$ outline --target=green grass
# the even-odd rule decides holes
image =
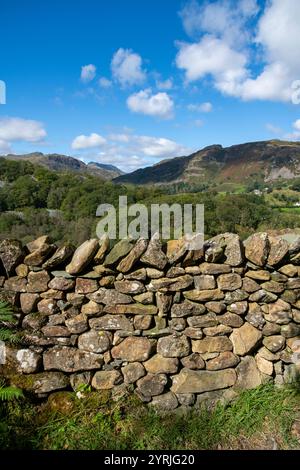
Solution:
[[[219,405],[212,411],[203,408],[186,413],[161,415],[149,407],[140,404],[134,396],[116,402],[112,401],[106,393],[93,392],[87,393],[85,399],[77,399],[74,393],[60,393],[61,397],[67,397],[69,407],[67,412],[54,411],[49,403],[38,406],[26,403],[5,404],[0,419],[0,447],[8,449],[84,449],[135,450],[144,449],[148,450],[185,449],[248,448],[262,448],[269,436],[275,439],[280,449],[297,448],[297,443],[290,433],[292,422],[299,416],[300,404],[299,392],[290,387],[276,388],[272,385],[268,384],[256,389],[245,391],[230,406]]]

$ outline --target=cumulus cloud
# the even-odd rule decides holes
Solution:
[[[96,66],[92,64],[87,64],[89,65],[82,66],[81,69],[81,77],[80,77],[82,82],[87,83],[91,81],[95,78],[96,74]]]
[[[258,11],[257,1],[245,0],[237,3],[232,1],[219,0],[213,3],[204,3],[200,5],[194,0],[181,13],[184,27],[190,35],[198,35],[197,40],[191,43],[178,43],[179,51],[176,58],[177,67],[185,71],[186,80],[190,82],[210,76],[215,87],[224,94],[247,100],[259,100],[290,101],[292,94],[292,83],[300,77],[300,64],[298,51],[296,46],[300,40],[300,2],[296,0],[272,0],[268,1],[254,28],[253,23]],[[253,64],[262,70],[258,73],[253,69]],[[253,54],[258,50],[259,54]]]
[[[146,78],[146,73],[142,67],[142,60],[141,56],[130,49],[126,49],[120,48],[114,53],[111,63],[111,67],[113,78],[123,86],[123,87],[140,84],[144,82]]]
[[[71,147],[74,149],[82,150],[86,149],[99,147],[103,146],[106,142],[106,139],[100,135],[96,133],[92,133],[88,136],[84,135],[80,135],[75,138],[72,142]]]
[[[12,142],[20,141],[29,142],[39,142],[43,140],[47,134],[42,123],[34,120],[30,120],[21,118],[0,118],[0,141],[7,142],[7,143]]]
[[[127,106],[132,112],[139,113],[151,116],[155,116],[159,117],[163,119],[167,119],[172,118],[173,114],[174,107],[174,103],[171,97],[165,92],[160,92],[156,94],[152,94],[151,88],[142,90],[129,96],[127,100]]]
[[[158,162],[159,160],[184,155],[191,153],[191,149],[171,139],[163,137],[157,137],[142,135],[131,133],[122,132],[107,135],[105,144],[101,147],[101,151],[96,153],[94,152],[85,153],[78,156],[86,161],[95,161],[113,164],[128,172],[144,166],[148,166]]]
[[[300,140],[300,119],[298,119],[292,124],[293,130],[292,132],[285,135],[284,138],[288,139],[289,140]]]
[[[112,81],[108,79],[105,77],[101,77],[98,81],[99,86],[103,88],[110,88],[112,85]]]
[[[258,14],[259,8],[256,0],[225,0],[221,0],[213,2],[202,2],[199,4],[196,0],[192,0],[186,4],[180,13],[185,31],[192,37],[199,38],[204,32],[223,39],[228,43],[240,47],[250,38],[249,30],[246,26],[249,21]]]
[[[163,80],[157,80],[156,82],[156,86],[158,89],[165,90],[169,90],[173,88],[173,81],[170,77],[169,79]]]
[[[198,112],[208,113],[212,111],[213,109],[213,105],[209,102],[203,102],[205,103],[195,104],[189,104],[187,107],[189,111]]]

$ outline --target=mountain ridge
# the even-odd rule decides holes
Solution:
[[[251,142],[224,147],[218,144],[208,146],[195,152],[190,155],[164,160],[150,167],[143,168],[127,174],[119,176],[112,181],[116,183],[149,184],[163,184],[183,182],[204,182],[209,180],[219,182],[231,181],[237,183],[254,178],[263,182],[275,181],[280,178],[289,179],[300,177],[300,142],[294,142],[274,140]]]
[[[20,161],[26,161],[43,166],[51,170],[60,172],[61,171],[68,171],[85,173],[100,177],[106,180],[110,180],[118,176],[123,174],[123,172],[113,165],[108,165],[95,162],[90,162],[87,164],[82,161],[70,156],[56,153],[50,154],[45,154],[41,152],[33,152],[31,153],[18,155],[14,154],[1,155],[1,157],[11,160]]]

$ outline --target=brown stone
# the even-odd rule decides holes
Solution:
[[[172,308],[171,309],[171,317],[173,317],[177,318],[190,316],[197,315],[201,315],[205,313],[206,309],[203,305],[191,302],[187,300],[183,300],[185,301],[177,304],[173,304]]]
[[[74,334],[78,334],[82,333],[88,329],[87,316],[82,313],[79,314],[65,321],[67,327],[70,332]]]
[[[247,271],[245,275],[246,276],[252,279],[260,281],[266,281],[270,280],[271,276],[269,272],[264,270],[256,270],[254,271]]]
[[[119,280],[121,281],[116,281],[114,284],[116,290],[119,292],[126,294],[138,294],[143,293],[145,290],[144,284],[139,281],[135,280]]]
[[[43,299],[37,303],[37,310],[41,313],[46,315],[50,315],[54,314],[58,312],[57,302],[53,299]]]
[[[75,285],[75,281],[71,279],[69,279],[62,277],[54,277],[49,283],[49,288],[63,291],[67,291],[73,289]]]
[[[256,355],[256,361],[257,367],[261,373],[271,376],[272,376],[273,372],[273,364],[272,362],[267,360],[261,356],[260,355]]]
[[[202,290],[204,291],[192,290],[183,292],[184,297],[189,300],[200,302],[204,302],[211,301],[221,300],[224,298],[224,294],[221,290],[217,289],[212,289],[210,290]]]
[[[42,330],[43,334],[47,337],[66,337],[70,336],[70,331],[64,326],[57,325],[51,326],[52,325],[48,326],[48,325],[42,328]]]
[[[210,275],[219,274],[223,274],[230,273],[231,271],[231,267],[223,264],[209,263],[208,263],[205,262],[200,264],[200,269],[202,274]]]
[[[193,277],[187,274],[186,275],[173,278],[164,278],[156,279],[152,280],[148,287],[148,289],[152,291],[171,292],[176,292],[185,289],[189,287],[193,284]]]
[[[223,336],[231,333],[232,332],[232,328],[229,326],[221,324],[213,327],[204,328],[203,333],[207,336]],[[194,338],[197,339],[199,338]]]
[[[151,326],[153,317],[149,315],[136,315],[134,318],[134,328],[138,330],[148,330]]]
[[[92,382],[92,387],[99,390],[108,390],[121,383],[122,383],[123,379],[122,375],[119,371],[115,370],[110,370],[112,371],[97,371],[93,377]]]
[[[81,313],[82,313],[88,316],[91,316],[99,314],[103,311],[103,309],[102,305],[97,303],[93,301],[89,301],[89,302],[83,305],[82,304]]]
[[[64,292],[58,290],[52,289],[50,289],[45,292],[41,293],[40,295],[42,299],[48,299],[63,300],[64,298]]]
[[[147,274],[147,272],[145,268],[141,268],[137,270],[132,272],[133,273],[129,273],[124,276],[125,279],[134,280],[138,280],[142,281],[146,280]]]
[[[147,247],[148,243],[148,241],[144,239],[139,239],[126,257],[121,260],[117,267],[117,270],[123,273],[126,273],[130,271],[134,265],[140,258],[141,256],[145,251]]]
[[[207,314],[188,318],[187,321],[189,326],[198,328],[207,327],[212,327],[217,325],[218,323],[216,315],[212,311]]]
[[[50,277],[48,273],[45,271],[40,271],[38,272],[30,272],[28,276],[27,292],[32,293],[38,293],[46,291],[48,288],[48,282],[50,281]]]
[[[35,308],[39,298],[39,295],[37,294],[23,293],[20,296],[20,301],[21,309],[23,313],[28,314],[34,311]]]
[[[144,364],[144,366],[148,373],[155,374],[165,373],[166,374],[172,374],[177,372],[178,368],[178,360],[179,359],[175,358],[164,357],[159,354],[157,354],[148,359]]]
[[[118,292],[112,289],[108,289],[101,287],[95,292],[87,295],[87,296],[89,300],[93,300],[94,302],[99,303],[106,305],[111,306],[118,304],[127,304],[132,302],[132,298],[128,295]]]
[[[201,340],[196,340],[192,341],[192,351],[195,352],[199,353],[216,352],[231,351],[233,346],[232,345],[231,341],[225,336],[218,336],[214,337],[207,337]]]
[[[239,357],[230,351],[225,351],[220,353],[217,357],[207,361],[206,366],[207,370],[219,370],[234,367],[238,364],[240,360]]]
[[[152,375],[154,374],[147,374],[147,375],[137,381],[137,386],[140,391],[143,395],[147,397],[148,396],[150,397],[160,395],[162,394],[167,383],[167,379],[166,375],[162,374]]]
[[[254,280],[248,277],[247,277],[243,279],[242,288],[245,292],[251,293],[255,292],[261,288],[259,284]]]
[[[81,334],[78,339],[78,348],[83,350],[92,352],[97,353],[102,353],[108,350],[110,347],[112,339],[112,334],[106,331],[102,331],[90,330],[85,333]]]
[[[52,269],[57,267],[61,265],[68,260],[73,255],[74,251],[74,249],[72,245],[68,244],[66,244],[56,250],[54,254],[44,263],[43,264],[43,268],[46,269]]]
[[[267,291],[277,294],[279,294],[283,292],[285,288],[284,285],[273,280],[265,282],[261,285],[261,288],[266,290]]]
[[[99,239],[91,239],[86,241],[76,249],[76,250],[69,265],[66,266],[66,272],[70,274],[77,274],[81,272],[86,268],[93,258],[99,248]]]
[[[245,250],[245,255],[247,259],[253,263],[258,266],[264,266],[267,260],[269,254],[270,248],[270,244],[269,239],[267,233],[257,233],[252,235],[244,242]]]
[[[41,245],[39,248],[27,255],[24,259],[24,263],[28,266],[32,266],[36,267],[41,266],[48,256],[50,256],[56,248],[55,245],[51,245],[44,243],[46,244]]]
[[[298,275],[298,268],[292,264],[282,266],[279,270],[279,272],[289,277],[294,277]]]
[[[236,372],[232,369],[226,369],[218,371],[196,371],[185,368],[177,375],[173,377],[173,384],[171,388],[172,391],[177,394],[192,393],[201,393],[209,391],[223,389],[234,385],[236,381]]]
[[[141,363],[137,362],[132,362],[122,368],[122,372],[124,377],[124,382],[127,383],[133,383],[140,379],[142,377],[146,375],[146,373],[145,369]]]
[[[107,313],[115,314],[136,315],[155,315],[157,312],[157,307],[153,305],[146,305],[135,303],[134,304],[122,305],[117,305],[107,306],[103,309]]]
[[[149,291],[136,295],[133,297],[134,299],[137,303],[141,303],[145,305],[153,304],[154,302],[154,296],[153,292],[150,292]]]
[[[25,278],[17,276],[15,276],[6,280],[4,284],[4,288],[15,292],[26,292],[26,289],[27,281]]]
[[[206,274],[202,275],[196,276],[195,275],[194,280],[195,289],[200,290],[204,290],[215,289],[216,287],[216,283],[213,275],[204,275]]]
[[[225,304],[222,302],[216,302],[212,301],[206,303],[205,306],[208,310],[213,312],[217,314],[219,314],[223,312],[226,308],[226,304]]]
[[[266,337],[263,339],[263,343],[266,348],[273,353],[276,353],[284,348],[285,344],[285,339],[283,336],[279,335],[273,335],[275,336],[270,336]]]
[[[132,362],[141,361],[141,362],[146,361],[149,357],[151,353],[153,347],[151,341],[146,338],[136,337],[127,337],[118,345],[113,347],[111,351],[112,357],[115,359],[121,359],[124,361]]]
[[[195,370],[204,369],[205,367],[205,363],[200,354],[198,353],[193,353],[181,359],[181,362],[184,367],[190,369]]]
[[[231,273],[229,274],[222,274],[217,278],[217,282],[219,290],[232,291],[241,288],[242,284],[242,280],[240,274]]]
[[[235,313],[226,312],[225,314],[218,316],[218,320],[221,324],[229,326],[229,327],[238,328],[242,326],[244,322],[240,315],[233,314]]]
[[[241,302],[237,302],[233,303],[227,307],[230,312],[238,315],[242,315],[246,313],[248,308],[248,302],[246,301],[239,301]]]
[[[27,277],[29,270],[28,266],[24,264],[19,264],[15,269],[17,276],[22,277]]]
[[[284,239],[277,237],[269,236],[270,248],[270,250],[267,263],[271,266],[275,266],[282,262],[288,253],[289,249],[289,243]]]
[[[240,356],[244,356],[253,351],[257,347],[260,342],[262,338],[261,332],[254,327],[250,323],[246,323],[239,328],[234,330],[230,337],[230,339],[233,345],[233,349],[234,353]]]

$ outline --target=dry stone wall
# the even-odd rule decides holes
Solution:
[[[182,406],[199,405],[205,401],[230,400],[242,389],[256,387],[269,380],[279,385],[292,380],[298,374],[297,353],[300,349],[300,238],[290,244],[284,239],[269,236],[265,233],[254,234],[242,244],[237,234],[225,233],[207,241],[201,251],[186,251],[183,241],[170,241],[163,247],[156,235],[149,241],[141,239],[136,242],[124,239],[110,249],[108,240],[89,239],[75,251],[69,244],[58,248],[45,235],[23,247],[17,240],[4,240],[0,242],[1,273],[0,278],[0,298],[14,305],[22,332],[22,344],[17,347],[1,344],[2,356],[6,359],[0,371],[18,386],[22,377],[22,387],[43,398],[53,391],[89,386],[95,389],[113,391],[131,390],[143,401],[168,410]]]

